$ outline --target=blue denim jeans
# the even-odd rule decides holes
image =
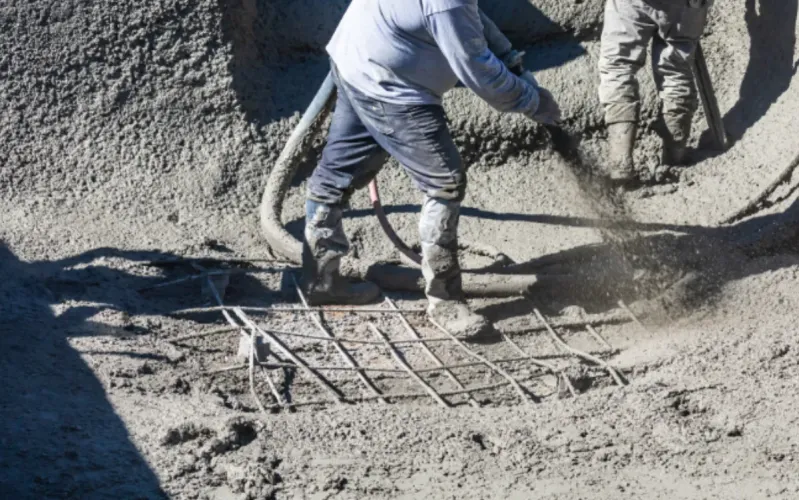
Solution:
[[[311,176],[308,186],[308,199],[327,204],[340,204],[346,202],[354,191],[367,185],[377,174],[389,155],[393,156],[404,168],[418,188],[430,198],[459,202],[463,199],[467,183],[464,166],[447,126],[444,110],[440,105],[395,105],[371,99],[350,86],[340,78],[332,64],[333,74],[338,91],[338,95],[326,145],[320,162]]]

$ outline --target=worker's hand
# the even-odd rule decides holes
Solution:
[[[539,104],[535,112],[529,117],[538,122],[547,125],[557,125],[561,118],[561,111],[551,92],[544,88],[538,86],[537,90],[539,94]]]

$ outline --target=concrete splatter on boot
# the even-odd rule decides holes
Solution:
[[[609,178],[616,183],[625,184],[632,182],[636,177],[636,173],[633,161],[633,150],[636,132],[636,122],[616,122],[608,125],[607,129],[608,135],[609,156],[608,171]]]
[[[429,300],[428,313],[431,319],[455,336],[468,339],[486,336],[494,331],[491,324],[485,317],[473,312],[463,299],[461,275],[457,252],[458,247],[457,236],[460,202],[435,199],[426,197],[422,209],[419,229],[422,249],[422,272],[426,282],[426,294]]]
[[[303,288],[310,305],[337,304],[359,305],[373,302],[381,296],[381,289],[371,282],[352,283],[340,275],[340,260],[348,252],[349,244],[342,228],[342,207],[306,200],[306,224],[304,233],[303,258]]]
[[[686,111],[680,110],[670,111],[664,110],[663,114],[663,118],[666,130],[666,134],[663,140],[662,161],[665,165],[678,166],[685,165],[687,158],[687,144],[690,137],[692,114]]]

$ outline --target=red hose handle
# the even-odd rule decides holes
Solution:
[[[408,247],[402,239],[395,232],[388,220],[381,204],[377,184],[374,178],[368,185],[371,203],[383,231],[398,250],[406,257],[418,267],[421,263],[421,256]]]

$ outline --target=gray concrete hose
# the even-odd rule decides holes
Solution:
[[[302,244],[288,232],[281,221],[284,199],[299,165],[299,159],[307,148],[309,143],[319,132],[332,107],[335,96],[335,87],[332,75],[330,71],[290,136],[270,173],[262,196],[260,208],[260,221],[263,234],[272,249],[293,262],[300,263],[302,254]]]

